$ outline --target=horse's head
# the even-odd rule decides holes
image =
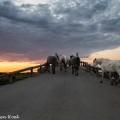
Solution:
[[[57,61],[59,61],[59,57],[57,53],[55,53],[55,57]]]
[[[71,59],[75,56],[73,55],[71,55],[70,58]]]
[[[93,61],[93,66],[96,67],[98,65],[96,57]]]
[[[78,51],[76,54],[76,57],[79,57]]]

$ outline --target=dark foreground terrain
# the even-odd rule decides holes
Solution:
[[[98,80],[102,78],[98,78],[80,69],[79,76],[75,76],[71,74],[71,70],[66,72],[66,74],[63,70],[62,72],[58,70],[55,75],[54,75],[50,73],[44,73],[34,77],[28,78],[24,80],[11,84],[0,86],[0,120],[2,117],[2,120],[6,118],[6,119],[25,120],[119,120],[120,118],[120,90],[119,86],[112,86],[111,87],[110,82],[106,81],[104,83],[100,84]]]

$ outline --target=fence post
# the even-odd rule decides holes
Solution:
[[[80,65],[82,68],[82,62],[81,60]]]
[[[13,74],[9,75],[9,83],[12,84],[13,82]]]
[[[10,75],[9,78],[9,83],[12,84],[16,79],[16,77],[14,73]]]
[[[30,76],[33,77],[33,68],[31,68],[31,69],[30,72],[31,70]]]

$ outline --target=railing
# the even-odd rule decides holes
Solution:
[[[96,73],[94,74],[99,75],[99,70],[101,70],[101,68],[92,66],[87,62],[81,61],[80,64],[81,67],[85,70],[91,73]]]
[[[9,78],[9,83],[13,83],[14,76],[19,73],[24,72],[30,70],[30,76],[33,76],[33,70],[37,68],[39,68],[44,65],[43,63],[43,65],[39,65],[26,68],[22,69],[12,72],[0,75],[0,78]]]
[[[102,76],[102,69],[98,67],[91,66],[89,63],[82,61],[81,60],[80,65],[84,70],[88,72],[93,73],[97,76],[100,77]],[[113,76],[114,79],[118,79],[119,77],[118,73],[117,72],[113,72],[111,75],[112,75],[111,78]],[[110,79],[110,76],[109,72],[106,71],[104,74],[104,77]]]
[[[37,70],[41,70],[42,66],[46,66],[46,63],[43,63],[45,64],[30,67],[22,69],[12,72],[0,75],[0,78],[8,78],[9,79],[9,83],[13,83],[13,79],[15,78],[15,75],[20,73],[23,72],[30,70],[30,76],[32,77],[34,72],[32,71],[37,68],[39,69]],[[102,71],[101,68],[97,67],[91,66],[88,62],[80,61],[80,66],[86,71],[92,73],[90,74],[94,73],[95,75],[100,77],[102,74],[101,75]],[[117,79],[118,78],[118,74],[117,73],[113,73],[115,79],[116,78]],[[107,71],[105,74],[105,77],[109,78],[109,74]]]

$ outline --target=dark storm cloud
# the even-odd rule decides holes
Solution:
[[[12,2],[8,1],[2,1],[4,2],[0,2],[0,14],[1,16],[9,18],[14,19],[17,14],[18,11],[16,6],[14,6]]]
[[[9,56],[6,56],[6,59],[11,60],[16,60],[23,59],[32,60],[45,59],[48,55],[53,54],[57,52],[63,53],[69,55],[78,52],[81,57],[85,57],[94,52],[101,50],[109,49],[118,47],[120,44],[120,34],[119,36],[120,24],[119,1],[109,0],[73,0],[75,1],[69,0],[60,0],[56,2],[47,4],[39,4],[35,5],[31,4],[25,4],[17,5],[11,0],[3,0],[0,4],[0,55],[1,55],[0,59],[2,59],[2,55],[5,58],[4,54],[9,54]],[[13,58],[14,55],[14,59]]]
[[[50,14],[49,6],[48,5],[40,4],[36,5],[28,4],[23,4],[20,6],[15,6],[14,3],[13,3],[9,1],[5,1],[1,3],[0,6],[0,16],[6,18],[7,18],[14,21],[15,22],[19,22],[31,24],[38,25],[40,27],[47,27],[47,24],[49,28],[49,24],[51,23],[51,21],[50,19],[52,18]]]

